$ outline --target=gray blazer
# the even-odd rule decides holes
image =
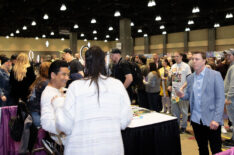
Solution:
[[[225,99],[224,90],[224,83],[221,75],[219,72],[206,68],[205,74],[204,76],[202,88],[201,105],[201,117],[204,125],[209,126],[211,121],[213,120],[217,122],[221,125],[223,124],[223,119],[222,119],[224,108]],[[195,73],[192,73],[187,79],[187,90],[183,99],[186,99],[190,101],[190,108],[191,114],[192,116],[194,105],[194,95],[193,91],[194,77]]]

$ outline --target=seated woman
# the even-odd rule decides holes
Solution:
[[[127,127],[132,118],[132,111],[130,105],[130,100],[126,91],[123,85],[119,80],[106,76],[105,63],[105,53],[97,46],[93,46],[85,52],[85,75],[84,79],[74,81],[69,87],[66,95],[65,104],[61,107],[57,107],[55,111],[56,113],[56,128],[65,133],[67,137],[65,144],[65,154],[94,155],[105,155],[114,154],[123,155],[124,153],[121,131]],[[57,103],[57,98],[52,101],[53,105]]]

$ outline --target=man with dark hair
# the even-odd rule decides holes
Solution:
[[[70,49],[64,49],[63,54],[63,59],[67,62],[69,66],[71,76],[73,73],[78,73],[82,75],[83,77],[84,75],[84,71],[83,73],[84,68],[80,62],[78,61],[80,60],[75,59],[72,55],[72,50]]]
[[[206,60],[202,52],[195,52],[192,59],[193,61],[193,67],[195,72],[187,78],[187,88],[185,93],[177,89],[176,92],[177,96],[178,96],[184,100],[190,100],[191,122],[197,143],[199,147],[199,153],[202,155],[209,155],[208,142],[209,142],[212,154],[217,154],[215,153],[221,152],[221,125],[223,124],[223,120],[222,116],[223,116],[225,97],[224,96],[224,85],[223,80],[220,73],[216,71],[206,68],[205,64]]]
[[[0,107],[2,106],[6,106],[8,101],[9,101],[10,86],[9,82],[10,72],[12,65],[12,64],[9,58],[8,58],[4,56],[0,58],[1,62],[0,71],[0,80],[1,78],[0,83]]]
[[[44,90],[41,97],[41,124],[43,129],[51,133],[59,135],[59,131],[56,129],[55,120],[55,116],[54,109],[57,107],[53,107],[51,103],[51,100],[55,97],[61,97],[65,96],[63,94],[62,88],[64,88],[69,78],[69,71],[67,62],[66,62],[62,60],[56,60],[50,65],[49,72],[49,78],[50,80],[48,84]],[[51,137],[55,140],[58,140],[54,137]],[[56,106],[63,106],[61,105],[53,105]]]
[[[234,49],[232,49],[225,51],[226,53],[225,52],[227,59],[228,63],[230,63],[230,66],[227,72],[224,83],[225,97],[226,98],[225,101],[226,106],[228,115],[231,122],[234,123]],[[234,147],[234,131],[233,129],[232,136],[231,140],[226,140],[223,144],[226,146]]]
[[[10,56],[12,57],[10,59],[12,63],[12,65],[13,67],[15,63],[17,58],[18,54],[14,54]]]
[[[177,117],[179,126],[180,128],[180,117],[182,113],[182,120],[181,129],[181,133],[183,133],[186,131],[188,115],[188,109],[189,105],[188,101],[186,101],[180,100],[178,96],[176,95],[175,90],[181,88],[186,82],[186,78],[190,73],[191,75],[191,70],[188,64],[187,64],[182,61],[183,55],[182,53],[175,52],[174,56],[176,63],[171,67],[170,74],[170,78],[172,82],[168,82],[172,85],[168,87],[168,90],[171,91],[171,111],[173,115]]]
[[[131,84],[133,81],[133,77],[132,75],[130,66],[128,62],[121,57],[121,52],[120,50],[116,48],[117,49],[112,49],[111,54],[111,58],[114,64],[112,71],[112,76],[121,81],[124,85],[128,92],[130,99],[132,99],[132,95]]]

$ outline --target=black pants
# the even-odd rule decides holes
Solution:
[[[222,143],[221,138],[221,126],[219,126],[217,130],[212,130],[207,126],[203,125],[201,121],[201,124],[197,124],[197,123],[191,121],[192,126],[194,131],[195,136],[199,149],[199,154],[202,155],[209,155],[208,145],[208,141],[209,141],[211,150],[213,155],[214,154],[220,152],[221,152],[221,147]]]
[[[137,96],[138,95],[139,106],[145,108],[149,109],[149,106],[147,94],[145,91],[146,90],[138,90]]]
[[[159,93],[148,93],[147,91],[148,100],[150,109],[155,111],[159,112],[162,110],[161,95],[160,97]]]

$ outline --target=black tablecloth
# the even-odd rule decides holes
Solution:
[[[176,119],[160,123],[134,128],[127,128],[126,130],[122,131],[122,135],[124,146],[125,155],[181,155],[181,151],[180,136],[178,124]]]

